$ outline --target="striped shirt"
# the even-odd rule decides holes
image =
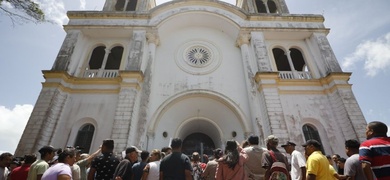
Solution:
[[[359,149],[359,160],[363,162],[370,163],[373,171],[378,180],[389,180],[390,178],[390,137],[374,137],[362,143]]]

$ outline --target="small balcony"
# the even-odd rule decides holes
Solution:
[[[311,73],[307,71],[279,71],[279,77],[282,79],[312,79]]]
[[[88,69],[84,71],[83,76],[85,78],[114,78],[118,76],[119,72],[119,70],[108,70],[96,69],[90,70],[92,69]]]

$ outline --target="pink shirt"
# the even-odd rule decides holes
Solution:
[[[66,164],[62,163],[56,163],[56,164],[47,169],[43,175],[41,179],[44,180],[57,180],[58,175],[67,175],[71,177],[72,180],[72,172],[70,166]]]
[[[223,161],[219,161],[218,163],[216,175],[216,180],[243,180],[247,179],[244,166],[246,161],[247,161],[248,157],[245,151],[241,151],[239,158],[239,161],[234,168],[234,169],[229,168],[227,164],[226,165]]]

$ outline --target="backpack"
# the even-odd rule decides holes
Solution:
[[[278,162],[278,161],[273,151],[269,151],[270,154],[274,162],[273,162],[271,167],[270,170],[270,175],[269,180],[291,180],[290,174],[289,173],[286,167],[285,163],[281,162]]]
[[[193,172],[193,179],[195,180],[199,180],[201,179],[201,175],[203,172],[199,162],[198,163],[194,163],[192,164]]]

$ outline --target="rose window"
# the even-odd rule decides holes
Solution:
[[[193,65],[200,66],[206,65],[209,61],[211,59],[211,55],[210,51],[206,48],[202,46],[196,46],[187,50],[186,57],[188,61],[189,62]]]

